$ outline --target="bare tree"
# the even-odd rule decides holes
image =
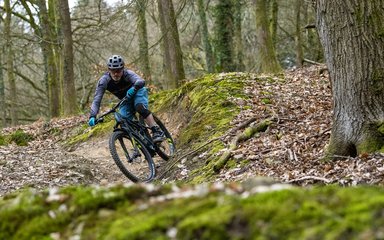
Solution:
[[[234,1],[234,54],[234,58],[235,70],[238,71],[244,71],[245,67],[244,62],[243,46],[242,27],[242,23],[244,7],[244,1],[243,1],[238,0]]]
[[[42,49],[43,54],[43,58],[45,73],[45,78],[47,89],[47,97],[49,101],[49,107],[50,117],[59,117],[61,108],[60,101],[60,80],[58,66],[59,65],[55,60],[55,52],[57,41],[55,35],[54,26],[55,28],[54,22],[50,19],[46,5],[46,0],[37,0],[36,3],[39,7],[39,11],[40,27],[39,27],[42,40],[40,45]],[[52,7],[52,3],[50,6]]]
[[[278,22],[278,18],[279,6],[277,0],[272,0],[270,1],[271,9],[271,18],[270,22],[271,36],[274,46],[277,40],[277,34]]]
[[[62,29],[63,47],[63,71],[63,105],[64,115],[71,115],[76,113],[78,109],[77,106],[76,91],[75,86],[73,64],[73,45],[70,14],[69,9],[68,0],[59,0],[60,17],[60,21]]]
[[[214,21],[215,21],[215,40],[214,42],[216,62],[216,70],[220,72],[226,72],[235,71],[234,54],[234,20],[233,13],[234,5],[232,0],[218,0],[215,9],[215,13],[216,13]]]
[[[147,31],[146,14],[146,10],[148,2],[148,0],[136,0],[137,24],[138,31],[139,45],[139,66],[144,75],[145,79],[150,82],[151,80],[151,72],[149,59],[148,46],[148,36]]]
[[[334,102],[333,123],[328,152],[329,156],[339,155],[344,156],[355,156],[359,154],[373,152],[379,150],[384,151],[384,40],[383,36],[384,22],[384,16],[382,10],[384,6],[384,1],[354,0],[316,0],[317,28],[324,49],[332,86],[332,93]]]
[[[303,54],[302,41],[302,31],[301,22],[302,24],[301,17],[301,12],[302,0],[296,0],[295,10],[296,12],[296,29],[295,33],[296,53],[296,64],[298,67],[302,67],[303,65],[304,58]]]
[[[11,9],[10,0],[4,0],[4,7],[6,11],[6,15],[4,25],[4,31],[5,45],[6,55],[7,77],[9,83],[10,89],[10,107],[11,125],[18,125],[17,98],[17,93],[14,72],[14,64],[13,49],[11,35],[11,19],[12,13]]]
[[[256,32],[258,44],[258,57],[257,55],[259,66],[259,71],[262,72],[273,73],[277,73],[281,72],[281,68],[277,60],[271,36],[268,22],[267,7],[267,0],[254,0],[255,4],[256,18]]]
[[[210,73],[214,72],[214,57],[211,43],[209,39],[209,33],[207,24],[206,9],[204,2],[204,0],[198,0],[197,2],[200,24],[201,41],[202,41],[204,49],[206,66],[207,67],[207,71]]]
[[[161,29],[163,40],[162,39],[164,54],[164,66],[166,74],[167,81],[165,83],[167,88],[177,88],[180,84],[180,80],[185,79],[185,76],[183,63],[182,52],[180,44],[178,29],[173,5],[172,0],[159,0],[158,3],[159,16]]]
[[[6,125],[6,116],[5,93],[5,87],[4,80],[3,69],[4,68],[0,67],[0,109],[4,109],[3,110],[1,114],[1,127],[5,127]],[[3,65],[3,57],[2,52],[4,51],[0,51],[0,65]]]

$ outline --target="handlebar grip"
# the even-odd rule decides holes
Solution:
[[[105,118],[101,117],[97,119],[96,120],[96,124],[101,123],[105,122],[104,121],[104,119]]]

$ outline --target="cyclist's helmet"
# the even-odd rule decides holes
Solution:
[[[110,57],[107,61],[107,65],[109,69],[119,69],[124,67],[124,62],[123,58],[119,55],[114,55]]]

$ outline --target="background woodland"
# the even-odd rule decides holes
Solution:
[[[1,116],[0,127],[32,122],[40,118],[48,119],[61,116],[88,112],[88,107],[92,99],[97,80],[105,70],[105,61],[111,54],[118,54],[124,57],[128,67],[140,73],[153,91],[176,88],[188,79],[196,78],[208,73],[223,72],[263,72],[278,73],[284,69],[300,67],[304,64],[314,64],[325,61],[315,27],[315,13],[311,1],[295,0],[280,1],[276,0],[239,1],[229,0],[204,0],[192,1],[150,0],[122,1],[112,5],[102,0],[78,0],[70,10],[67,0],[2,0],[0,4],[0,27],[3,36],[0,40],[0,100]]]

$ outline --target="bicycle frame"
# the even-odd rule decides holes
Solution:
[[[121,104],[128,99],[125,97],[119,101],[115,106],[105,113],[100,116],[96,121],[96,123],[103,122],[103,118],[109,114],[114,113],[116,122],[114,126],[114,131],[123,131],[127,133],[130,138],[134,135],[140,139],[148,150],[152,157],[158,153],[162,151],[158,145],[154,143],[148,131],[149,127],[146,126],[140,118],[140,122],[136,117],[131,120],[129,119],[124,119],[120,113],[116,110],[121,106]]]
[[[116,123],[114,127],[114,131],[118,131],[122,130],[126,132],[131,138],[133,134],[134,134],[142,140],[142,141],[145,145],[152,156],[154,156],[156,152],[157,145],[153,142],[147,131],[148,127],[141,123],[137,120],[135,119],[131,120],[127,119],[123,119],[119,113],[115,111],[115,115],[120,115],[120,116],[116,118],[122,119],[124,120],[122,121],[116,121]]]

